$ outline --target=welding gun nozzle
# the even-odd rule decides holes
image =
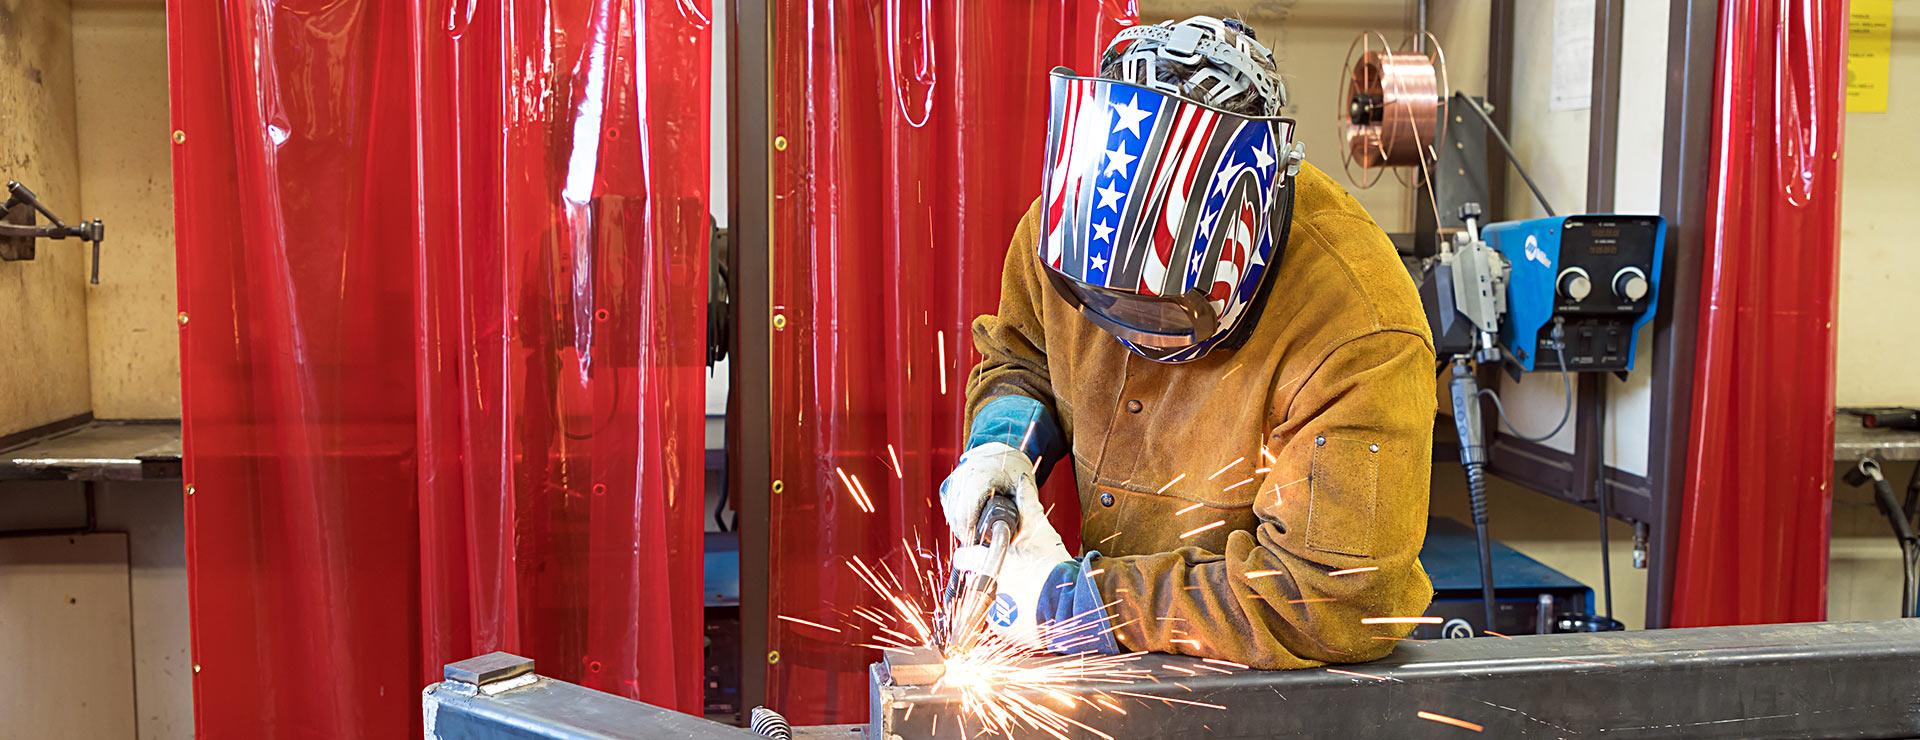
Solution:
[[[972,648],[985,628],[992,601],[997,591],[997,583],[993,577],[980,573],[968,573],[963,579],[956,597],[949,610],[950,621],[946,638],[939,641],[942,652],[950,656],[963,653]]]

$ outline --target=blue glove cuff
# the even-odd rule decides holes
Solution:
[[[1115,655],[1121,651],[1110,629],[1110,618],[1097,586],[1090,575],[1092,559],[1099,556],[1098,551],[1088,551],[1079,561],[1067,561],[1056,566],[1041,589],[1035,612],[1036,624],[1046,636],[1047,650],[1063,654],[1090,652]]]
[[[1000,442],[1020,450],[1031,459],[1040,461],[1035,473],[1036,485],[1044,482],[1053,465],[1066,454],[1066,446],[1060,430],[1045,405],[1034,399],[1018,395],[1007,395],[991,399],[976,412],[966,447],[970,449],[992,442]]]

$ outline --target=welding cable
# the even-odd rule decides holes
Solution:
[[[1606,623],[1613,623],[1612,613],[1613,609],[1609,529],[1611,516],[1610,507],[1610,497],[1605,480],[1606,420],[1607,405],[1603,385],[1602,398],[1596,409],[1595,433],[1597,437],[1593,466],[1597,471],[1595,475],[1595,494],[1598,500],[1600,549],[1601,559],[1604,613]]]
[[[713,521],[719,532],[726,532],[734,530],[725,519],[724,514],[730,499],[730,494],[725,485],[720,487],[720,493],[712,513]]]
[[[1560,374],[1563,384],[1564,407],[1562,416],[1558,422],[1549,432],[1536,437],[1524,435],[1512,424],[1497,392],[1493,389],[1483,388],[1477,394],[1491,399],[1498,417],[1507,430],[1521,440],[1534,443],[1541,443],[1556,436],[1571,418],[1574,398],[1570,378],[1563,352],[1564,342],[1560,340],[1563,334],[1560,321],[1557,319],[1552,335],[1554,342],[1554,349],[1560,365]]]
[[[1909,519],[1910,526],[1916,531],[1920,531],[1920,468],[1917,469],[1910,475],[1904,503],[1902,510]]]
[[[1920,542],[1902,542],[1904,560],[1902,618],[1920,617]]]
[[[1462,462],[1467,481],[1471,516],[1475,531],[1483,606],[1483,632],[1496,628],[1496,584],[1492,571],[1492,558],[1487,501],[1485,463],[1478,461]]]
[[[1455,102],[1463,103],[1479,117],[1498,142],[1509,161],[1522,178],[1549,217],[1557,215],[1555,210],[1548,201],[1546,197],[1520,162],[1506,137],[1481,106],[1474,102],[1463,93],[1455,92],[1453,98]]]

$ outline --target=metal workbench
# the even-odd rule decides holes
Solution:
[[[1877,456],[1884,461],[1920,461],[1920,431],[1863,427],[1860,415],[1838,411],[1836,418],[1834,452],[1834,460],[1838,462],[1854,462],[1869,456]]]
[[[176,421],[90,421],[85,423],[16,442],[0,451],[0,480],[132,481],[181,479],[181,425]]]

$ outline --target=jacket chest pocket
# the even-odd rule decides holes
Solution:
[[[1317,437],[1311,460],[1306,539],[1307,547],[1327,552],[1358,557],[1371,557],[1375,551],[1374,537],[1378,488],[1378,445],[1364,440]]]
[[[1224,553],[1228,536],[1233,531],[1252,530],[1258,522],[1248,505],[1207,505],[1180,497],[1128,490],[1117,486],[1097,485],[1092,490],[1091,501],[1083,497],[1083,544],[1085,549],[1098,551],[1109,556],[1156,554],[1191,546],[1214,553]]]

